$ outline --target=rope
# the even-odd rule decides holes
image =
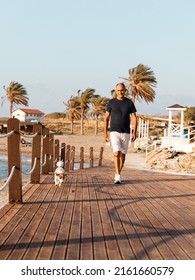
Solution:
[[[8,133],[0,136],[0,138],[3,138],[11,136],[13,134],[14,134],[15,131],[13,130]]]
[[[34,170],[37,162],[37,157],[35,157],[34,163],[32,169],[28,172],[21,171],[22,173],[26,175],[30,175]]]
[[[13,175],[15,170],[15,166],[12,166],[12,169],[9,176],[4,184],[0,189],[1,192],[9,183]]]
[[[42,167],[45,166],[46,162],[47,155],[45,153],[44,158],[44,162],[43,163],[41,162],[40,164]]]
[[[21,136],[25,138],[33,138],[38,135],[38,132],[34,133],[36,134],[30,135],[26,134],[22,134],[20,133]]]

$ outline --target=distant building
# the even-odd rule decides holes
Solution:
[[[12,112],[12,116],[13,118],[17,118],[21,122],[43,122],[44,113],[42,111],[35,109],[27,109],[19,108]]]

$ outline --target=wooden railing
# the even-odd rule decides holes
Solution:
[[[45,127],[40,123],[33,125],[33,135],[27,136],[32,138],[32,148],[31,169],[28,173],[30,176],[30,183],[40,183],[40,178],[41,174],[53,174],[57,160],[63,160],[64,164],[65,172],[67,173],[73,170],[75,166],[75,163],[77,163],[79,169],[84,169],[85,157],[84,147],[80,147],[79,155],[76,155],[75,148],[74,146],[67,145],[64,143],[60,144],[58,139],[54,139],[54,134],[49,133],[49,129]],[[17,202],[22,203],[22,180],[21,159],[20,147],[21,143],[20,124],[19,120],[15,118],[10,118],[7,123],[7,134],[3,137],[7,137],[8,155],[8,178],[4,185],[0,189],[1,190],[8,185],[9,189],[9,202],[13,203]],[[90,147],[89,151],[88,162],[88,167],[94,167],[94,148]],[[103,147],[101,147],[98,156],[98,163],[95,164],[101,167],[103,156]],[[25,135],[21,136],[25,138]]]

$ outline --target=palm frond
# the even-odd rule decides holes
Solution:
[[[23,85],[17,82],[13,81],[12,81],[7,88],[5,86],[3,87],[6,92],[5,98],[10,102],[10,113],[11,115],[13,106],[20,104],[25,105],[23,106],[28,106],[28,101],[29,99],[27,95],[27,92]]]
[[[140,64],[135,67],[129,69],[129,77],[125,78],[121,78],[123,79],[127,89],[129,90],[133,100],[136,99],[139,101],[144,100],[148,103],[149,102],[153,102],[155,97],[155,92],[153,88],[156,87],[157,82],[154,73],[148,66],[141,64]]]

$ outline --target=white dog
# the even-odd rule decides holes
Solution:
[[[62,161],[58,161],[56,165],[57,167],[54,174],[55,176],[55,183],[56,187],[57,185],[62,186],[60,185],[64,182],[65,176],[65,171],[63,167],[64,167],[64,162]]]

